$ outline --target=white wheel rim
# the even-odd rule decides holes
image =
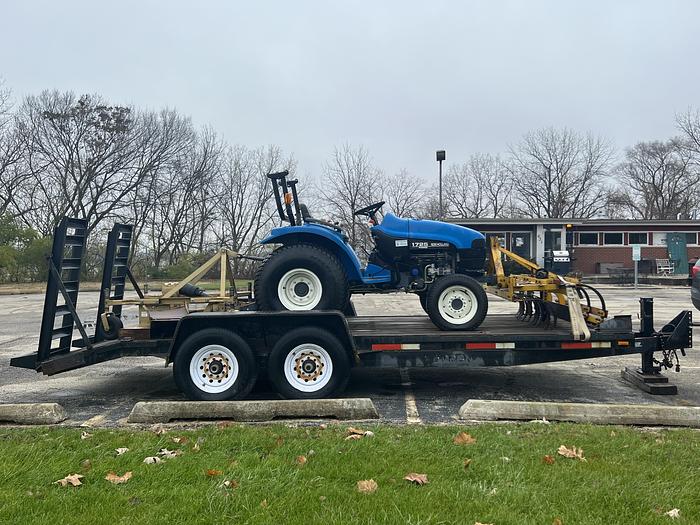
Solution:
[[[321,281],[315,273],[305,268],[296,268],[285,273],[280,280],[278,284],[278,297],[283,306],[288,310],[311,310],[317,306],[321,299],[323,292]]]
[[[475,317],[478,306],[478,302],[475,294],[469,289],[463,286],[456,285],[446,288],[441,294],[438,301],[438,309],[441,317],[451,324],[465,324]]]
[[[333,374],[333,363],[327,351],[319,345],[310,343],[304,343],[293,348],[287,355],[284,362],[284,371],[287,382],[295,389],[302,392],[317,392],[328,384]]]
[[[239,371],[239,367],[238,360],[230,349],[221,345],[214,344],[203,347],[196,352],[190,361],[190,376],[193,384],[202,391],[208,393],[220,393],[225,391],[232,387],[238,377]]]

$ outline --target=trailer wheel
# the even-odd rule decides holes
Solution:
[[[174,379],[180,390],[186,394],[188,398],[196,400],[230,400],[246,396],[253,387],[257,374],[257,368],[252,350],[240,336],[225,330],[217,329],[205,329],[191,335],[180,345],[174,360]]]
[[[488,308],[488,299],[484,290],[480,283],[473,278],[462,274],[456,274],[442,277],[432,284],[426,296],[426,306],[427,312],[434,324],[443,330],[472,330],[476,328],[484,321]]]
[[[281,396],[292,399],[314,399],[327,397],[344,389],[348,382],[351,362],[347,351],[338,339],[325,330],[311,327],[294,329],[278,340],[271,351],[268,361],[268,378]]]
[[[97,328],[98,332],[103,336],[105,340],[113,340],[118,338],[120,329],[123,328],[123,323],[119,317],[111,312],[107,314],[106,318],[109,329],[106,331],[102,325],[102,321],[103,320],[99,319]]]
[[[256,301],[261,310],[275,311],[286,310],[344,310],[349,299],[348,284],[343,269],[335,256],[326,250],[310,244],[295,244],[281,247],[274,251],[263,263],[259,270],[254,283]]]

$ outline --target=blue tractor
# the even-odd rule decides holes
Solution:
[[[268,175],[272,182],[279,216],[288,226],[275,228],[261,242],[265,244],[281,244],[263,262],[257,272],[254,290],[258,309],[271,311],[286,310],[333,310],[348,311],[350,294],[401,291],[418,294],[423,308],[435,325],[444,330],[473,330],[481,324],[487,314],[488,300],[483,287],[477,279],[483,276],[486,262],[486,243],[484,235],[469,228],[437,221],[400,218],[388,213],[380,220],[379,214],[384,202],[379,202],[355,211],[355,215],[368,217],[374,247],[364,268],[339,225],[313,217],[306,206],[298,202],[297,180],[288,180],[288,171]]]

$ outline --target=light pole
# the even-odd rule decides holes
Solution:
[[[442,163],[446,158],[445,150],[437,150],[436,153],[436,159],[439,164],[439,219],[443,219],[443,203],[442,180]]]

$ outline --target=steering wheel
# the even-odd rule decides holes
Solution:
[[[359,216],[363,215],[369,217],[372,221],[376,223],[376,214],[382,207],[385,203],[385,201],[379,201],[381,202],[374,203],[360,209],[354,212],[354,216]]]

